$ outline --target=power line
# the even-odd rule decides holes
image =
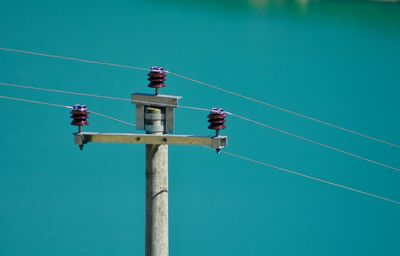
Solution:
[[[28,51],[0,47],[0,50],[10,52],[19,53],[38,56],[66,60],[71,61],[75,61],[85,63],[100,65],[115,67],[127,69],[130,69],[143,71],[147,71],[150,69],[146,68],[138,67],[126,65],[117,64],[106,62],[96,61],[78,58],[72,57],[68,57],[43,53]]]
[[[350,187],[315,177],[291,170],[273,165],[268,163],[263,162],[246,157],[225,151],[221,151],[221,153],[240,159],[260,165],[264,167],[272,168],[281,171],[296,175],[301,177],[322,183],[337,187],[344,189],[361,194],[381,200],[393,203],[399,205],[400,205],[400,201],[395,200],[364,191]]]
[[[37,101],[20,98],[11,97],[0,95],[0,99],[5,99],[22,102],[33,104],[43,105],[53,107],[67,109],[72,109],[72,107],[63,105],[55,104],[41,101]],[[90,111],[90,113],[114,121],[127,125],[132,126],[136,126],[135,124],[124,121],[113,117],[108,115],[103,114],[98,112],[92,111]]]
[[[132,123],[124,121],[120,119],[115,118],[111,116],[106,115],[101,113],[90,110],[89,113],[92,114],[103,117],[104,118],[109,119],[113,121],[114,121],[127,125],[131,126],[136,127],[136,125]]]
[[[307,142],[341,153],[357,159],[365,161],[379,166],[400,172],[400,169],[368,158],[364,157],[358,155],[335,147],[313,140],[290,132],[274,127],[252,119],[233,113],[227,112],[229,115],[260,126],[288,135]],[[18,88],[22,89],[26,89],[42,91],[54,93],[58,93],[76,95],[112,100],[149,104],[149,102],[132,100],[131,99],[100,95],[88,93],[75,92],[37,87],[6,83],[1,83],[0,81],[0,86],[5,86]],[[205,111],[209,112],[209,109],[195,107],[185,106],[177,106],[180,108],[185,108],[194,110]],[[170,106],[175,107],[175,105],[162,104],[165,106]]]
[[[44,102],[39,101],[35,101],[26,99],[10,97],[6,96],[0,95],[0,98],[11,100],[23,102],[28,103],[34,104],[45,105],[47,106],[68,109],[72,109],[72,107],[63,105],[56,104]]]
[[[287,169],[263,162],[246,157],[225,151],[222,151],[222,153],[236,158],[257,164],[262,166],[271,168],[303,177],[308,179],[326,184],[344,189],[361,194],[381,200],[389,202],[400,205],[400,202],[395,200],[384,197],[371,193],[356,189],[336,183],[308,175],[298,172]],[[0,98],[22,102],[33,104],[45,105],[46,106],[71,109],[73,107],[39,101],[36,101],[20,98],[11,97],[0,95]],[[96,112],[91,111],[91,113],[107,118],[111,120],[125,124],[125,125],[134,126],[134,124],[109,116]]]
[[[251,123],[276,131],[280,133],[285,134],[310,143],[329,149],[361,160],[380,166],[386,168],[399,172],[400,172],[400,169],[395,167],[372,160],[368,158],[364,157],[358,155],[326,144],[307,138],[287,131],[277,128],[274,127],[252,119],[239,115],[231,113],[229,113],[233,116]]]
[[[57,93],[73,95],[89,97],[105,99],[112,100],[130,102],[134,103],[138,103],[149,104],[150,102],[134,100],[126,98],[124,98],[109,96],[95,94],[70,91],[54,89],[50,89],[46,88],[29,86],[10,83],[4,83],[0,82],[0,86],[12,87],[16,88],[33,90],[42,91],[53,93]],[[176,105],[163,104],[163,106],[168,106],[186,109],[188,109],[200,111],[205,111],[209,112],[209,109],[199,107],[195,107],[182,105],[174,106]],[[156,105],[158,105],[154,103],[150,104]]]
[[[384,140],[359,132],[319,119],[294,111],[285,108],[263,101],[238,93],[225,89],[219,86],[214,85],[179,74],[174,72],[166,71],[168,73],[172,75],[188,81],[202,85],[212,89],[218,90],[223,92],[270,108],[283,112],[305,119],[336,129],[377,142],[391,146],[396,148],[400,148],[400,145]],[[145,68],[126,65],[117,64],[106,62],[96,61],[78,58],[42,53],[22,50],[0,47],[0,50],[9,52],[26,54],[31,55],[53,58],[86,63],[109,66],[135,70],[148,71],[149,69]]]
[[[273,109],[293,115],[302,118],[336,129],[355,135],[377,142],[385,144],[396,148],[400,148],[400,145],[384,140],[359,132],[328,122],[285,108],[260,100],[235,92],[222,88],[222,87],[203,82],[186,76],[181,75],[177,73],[166,71],[168,73],[172,75],[188,81],[202,85],[212,89],[221,91],[228,94],[259,104]],[[76,61],[86,63],[115,67],[145,71],[150,70],[146,68],[118,64],[107,62],[96,61],[78,58],[61,56],[52,54],[42,53],[22,50],[0,47],[0,50],[10,52],[26,54],[45,57],[72,61]]]
[[[370,136],[363,133],[348,129],[338,125],[328,122],[297,112],[266,102],[228,90],[221,87],[217,86],[184,76],[173,72],[169,72],[170,74],[178,77],[213,89],[218,90],[223,92],[261,105],[283,112],[302,118],[334,128],[355,135],[377,142],[385,144],[396,148],[400,148],[400,145]]]

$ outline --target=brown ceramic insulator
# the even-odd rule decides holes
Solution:
[[[164,83],[166,80],[166,73],[162,67],[152,67],[149,72],[148,75],[149,78],[148,79],[150,82],[148,86],[148,87],[153,88],[162,88],[166,87],[166,84]]]
[[[89,118],[87,108],[85,105],[81,105],[77,104],[78,105],[74,105],[70,113],[71,113],[71,118],[73,119],[71,123],[71,125],[76,126],[84,126],[89,125],[89,124],[87,120]]]
[[[208,116],[208,121],[210,124],[208,127],[208,129],[210,129],[218,131],[226,128],[225,124],[225,119],[226,115],[222,108],[213,108]]]

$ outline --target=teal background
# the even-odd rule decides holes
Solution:
[[[399,144],[400,44],[400,4],[363,1],[227,1],[195,0],[133,1],[12,1],[0,0],[0,46],[144,67],[162,65],[168,70],[221,86],[234,91]],[[203,148],[170,146],[170,255],[399,255],[400,206],[211,152]],[[35,255],[144,255],[144,146],[89,144],[81,153],[72,141],[69,113],[65,110],[4,100],[0,100],[0,111],[2,118],[0,141],[0,256]],[[224,134],[230,138],[228,151],[394,199],[400,200],[400,174],[275,132],[234,118],[229,118]],[[128,98],[132,92],[150,92],[144,72],[4,52],[0,52],[0,81],[56,89],[77,91]],[[210,108],[216,106],[384,163],[400,167],[399,150],[335,130],[170,76],[164,93],[184,96],[180,104]],[[67,105],[78,103],[87,104],[90,109],[134,123],[134,107],[129,103],[0,87],[0,94]],[[176,134],[211,135],[206,122],[206,113],[182,109],[177,109]],[[92,115],[86,131],[107,132],[134,132],[133,128]]]

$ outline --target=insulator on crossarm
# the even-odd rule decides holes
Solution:
[[[87,120],[89,118],[87,109],[86,105],[75,104],[72,108],[71,113],[70,111],[72,120],[71,125],[76,126],[78,126],[78,131],[79,133],[82,132],[82,126],[90,125],[89,124]],[[83,144],[79,146],[82,151],[83,148]]]
[[[80,127],[84,126],[89,125],[88,121],[86,120],[89,118],[87,109],[88,108],[84,105],[77,104],[73,106],[71,112],[70,111],[72,120],[71,125]]]
[[[208,116],[208,121],[210,124],[207,129],[211,129],[216,131],[216,136],[220,135],[219,134],[219,131],[226,128],[225,123],[224,125],[225,121],[226,113],[224,112],[222,108],[212,108],[210,113]]]
[[[164,83],[166,80],[166,76],[167,76],[166,72],[163,67],[162,67],[155,66],[151,68],[149,73],[148,74],[148,79],[150,82],[148,86],[148,87],[156,89],[155,90],[155,94],[157,95],[159,91],[160,88],[162,88],[166,87],[166,84]]]
[[[210,114],[206,117],[208,117],[208,121],[210,124],[208,127],[208,129],[215,130],[216,132],[216,137],[219,136],[219,131],[226,128],[225,122],[226,112],[221,108],[212,108]],[[220,149],[216,149],[216,152],[219,153],[220,151]]]

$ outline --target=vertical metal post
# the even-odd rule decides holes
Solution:
[[[151,145],[147,144],[146,147],[146,229],[146,235],[145,256],[168,256],[168,145]],[[145,129],[147,134],[163,134],[165,129],[165,113],[164,109],[148,107],[145,110]]]

